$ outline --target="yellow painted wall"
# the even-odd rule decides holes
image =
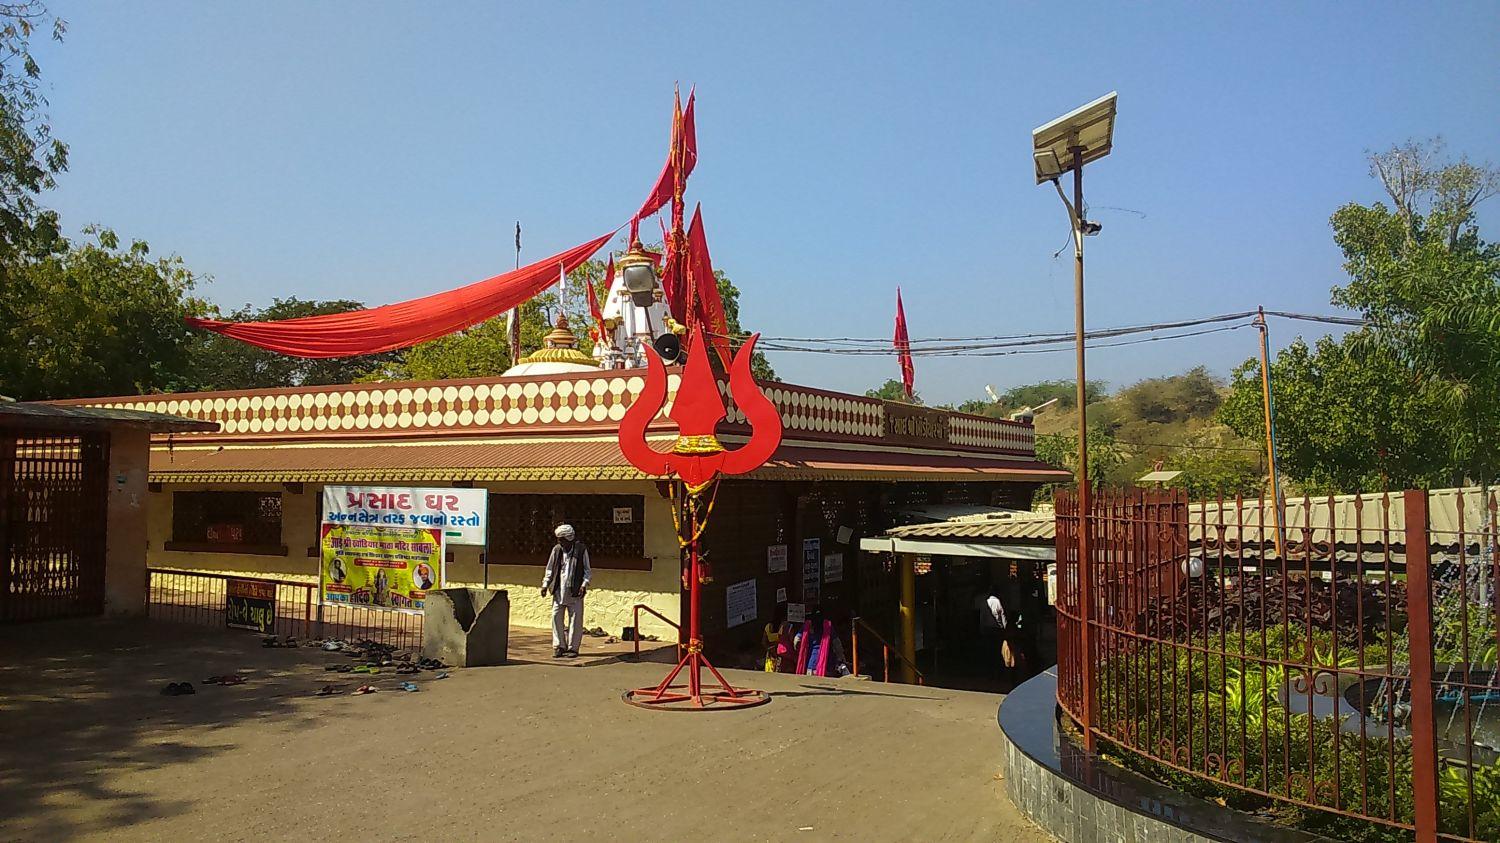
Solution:
[[[306,552],[318,542],[317,501],[323,487],[307,484],[301,494],[288,493],[278,485],[226,485],[186,484],[168,486],[148,496],[149,548],[148,559],[150,566],[312,582],[317,582],[318,559]],[[632,607],[640,602],[677,621],[680,611],[678,547],[669,504],[649,482],[484,483],[484,487],[494,493],[589,494],[641,494],[644,500],[645,554],[653,559],[651,571],[594,570],[585,606],[585,626],[604,628],[610,635],[619,635],[623,627],[633,624]],[[282,491],[282,542],[289,548],[286,556],[164,551],[164,542],[171,540],[172,492],[201,490]],[[513,626],[550,628],[551,600],[538,594],[544,568],[538,566],[489,566],[489,587],[509,590]],[[484,583],[479,547],[453,546],[454,559],[443,575],[449,584],[478,587]],[[677,640],[675,629],[642,611],[640,630],[668,641]]]
[[[148,534],[147,517],[148,510],[147,471],[149,452],[149,433],[144,430],[117,428],[110,431],[105,559],[105,613],[113,615],[136,615],[144,613]]]

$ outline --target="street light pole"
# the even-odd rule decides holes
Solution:
[[[1091,488],[1088,467],[1087,440],[1087,387],[1085,357],[1084,245],[1085,227],[1083,196],[1083,147],[1075,143],[1070,148],[1073,158],[1074,192],[1072,217],[1075,251],[1076,398],[1078,411],[1077,496],[1079,607],[1081,642],[1086,666],[1094,665],[1093,596],[1092,571],[1090,547],[1091,519]],[[1094,703],[1093,670],[1085,669],[1082,674],[1082,713],[1085,749],[1092,752],[1095,744],[1092,728]]]
[[[1076,498],[1076,618],[1069,618],[1070,627],[1076,626],[1076,639],[1070,636],[1069,657],[1083,662],[1079,675],[1080,709],[1078,718],[1086,750],[1095,749],[1095,718],[1096,632],[1094,615],[1101,602],[1096,599],[1095,569],[1092,557],[1092,493],[1088,458],[1087,387],[1085,331],[1084,239],[1099,232],[1100,227],[1086,219],[1083,195],[1083,166],[1108,155],[1112,149],[1117,95],[1112,92],[1032,131],[1034,171],[1037,185],[1050,181],[1068,212],[1074,241],[1075,285],[1076,393],[1078,419],[1075,475],[1078,483]],[[1073,170],[1073,194],[1071,202],[1059,180],[1068,169]],[[1064,571],[1067,561],[1059,558]]]

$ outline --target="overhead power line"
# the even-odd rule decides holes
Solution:
[[[910,353],[915,357],[938,357],[942,356],[987,357],[1067,351],[1073,347],[1075,339],[1073,332],[1052,332],[1000,335],[920,338],[911,340]],[[1258,311],[1245,311],[1191,319],[1135,325],[1091,331],[1085,334],[1086,347],[1107,348],[1157,341],[1186,338],[1249,327],[1252,323],[1245,321],[1256,315]],[[889,356],[899,353],[889,338],[832,337],[762,337],[758,347],[765,351],[868,356]],[[1365,325],[1365,320],[1351,318],[1279,311],[1266,311],[1267,316],[1338,325]],[[1165,331],[1180,331],[1169,335],[1143,337],[1117,342],[1096,342],[1102,340]],[[1183,331],[1179,329],[1205,325],[1218,325],[1205,330]],[[731,342],[743,342],[744,336],[731,336]]]

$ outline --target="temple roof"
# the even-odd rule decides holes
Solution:
[[[218,423],[219,431],[157,435],[150,468],[153,482],[223,479],[227,482],[586,478],[629,480],[646,476],[627,464],[614,441],[620,419],[644,387],[645,370],[590,370],[586,372],[425,382],[375,383],[71,400],[57,404],[152,412]],[[769,381],[759,386],[782,416],[785,440],[770,464],[753,476],[792,479],[991,480],[1038,483],[1067,480],[1070,474],[1036,461],[1033,426]],[[752,434],[725,381],[717,382],[726,404],[726,420],[718,426],[719,438],[732,449]],[[669,418],[681,374],[669,374],[668,399],[649,432],[665,451],[677,431]]]

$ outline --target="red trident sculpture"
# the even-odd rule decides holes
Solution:
[[[783,431],[780,415],[751,376],[751,360],[758,335],[752,335],[734,357],[730,373],[730,393],[752,427],[752,436],[744,446],[729,452],[717,440],[715,429],[725,416],[725,407],[709,362],[701,330],[692,331],[687,362],[669,417],[678,425],[679,434],[670,452],[653,450],[645,439],[647,428],[665,402],[668,376],[661,359],[652,351],[648,356],[648,372],[643,392],[624,415],[619,428],[619,448],[632,465],[649,475],[676,478],[673,509],[680,545],[688,557],[689,631],[685,653],[672,671],[659,685],[625,692],[625,701],[644,707],[695,710],[747,707],[770,701],[765,691],[732,687],[703,654],[700,620],[700,542],[713,506],[719,476],[745,474],[765,464],[779,446]],[[706,667],[718,684],[704,684],[699,674]],[[686,669],[686,684],[674,684]]]

